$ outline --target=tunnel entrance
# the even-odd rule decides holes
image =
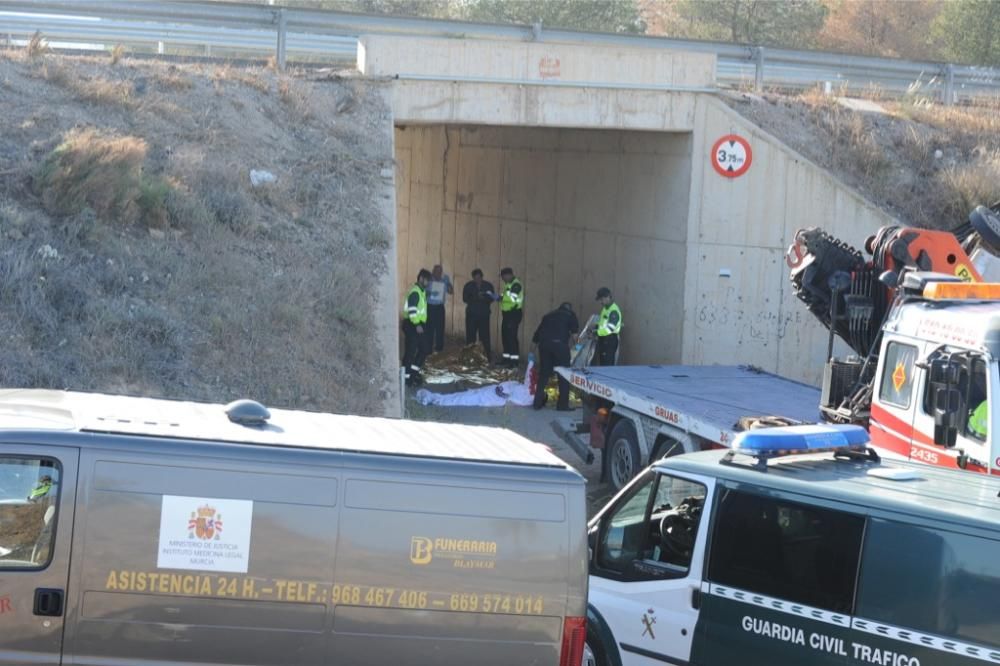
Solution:
[[[625,315],[621,354],[622,363],[679,363],[682,355],[685,268],[692,161],[692,133],[501,126],[428,124],[396,126],[397,250],[399,299],[403,297],[420,269],[441,264],[455,283],[455,295],[446,302],[446,333],[465,336],[465,309],[460,293],[474,268],[481,268],[486,278],[500,288],[499,268],[510,265],[525,284],[525,313],[520,335],[524,349],[542,316],[565,300],[572,303],[582,323],[599,309],[594,296],[600,286],[611,288]],[[494,350],[499,350],[499,311],[494,305],[493,328]]]

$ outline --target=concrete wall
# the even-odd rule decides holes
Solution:
[[[572,302],[582,320],[597,309],[593,296],[599,286],[610,286],[623,309],[626,323],[622,353],[629,362],[680,361],[690,165],[690,134],[434,125],[399,127],[396,132],[397,177],[398,271],[401,298],[419,269],[441,263],[454,278],[457,292],[448,309],[448,331],[464,333],[464,312],[459,293],[473,268],[480,267],[499,288],[499,267],[510,264],[525,283],[526,302],[522,341],[527,342],[542,315],[565,300]],[[499,350],[499,316],[494,317],[494,346]]]
[[[747,363],[818,385],[825,359],[827,333],[792,292],[783,255],[798,228],[817,225],[860,249],[866,237],[882,225],[898,223],[831,176],[712,96],[700,96],[697,109],[693,143],[694,165],[690,201],[683,357],[686,363]],[[746,174],[734,180],[716,174],[708,158],[715,140],[729,133],[737,133],[750,141],[754,161]],[[720,277],[720,269],[731,269],[731,278]]]
[[[631,85],[649,86],[698,87],[713,86],[715,81],[715,55],[658,49],[642,49],[586,46],[545,42],[494,42],[482,40],[430,40],[419,37],[368,35],[359,40],[358,67],[365,76],[388,76],[404,78],[431,77],[447,80],[476,78],[493,81],[550,82],[591,86],[606,84],[621,88]]]
[[[530,76],[532,63],[541,65],[534,44],[497,42],[488,45],[489,56],[474,62],[453,40],[421,40],[419,46],[366,42],[372,74],[405,74],[423,66],[417,61],[427,58],[435,67],[457,68],[450,75],[456,80],[417,80],[403,77],[395,86],[393,108],[397,124],[484,125],[690,133],[691,169],[686,233],[656,229],[657,241],[686,244],[686,260],[675,260],[670,253],[647,253],[642,242],[616,244],[616,266],[633,265],[637,278],[644,266],[661,259],[675,269],[683,265],[683,277],[672,278],[666,287],[651,280],[643,289],[684,293],[680,360],[687,363],[748,363],[816,384],[820,378],[827,333],[791,293],[783,253],[798,227],[819,225],[857,247],[881,225],[896,222],[787,146],[779,139],[752,125],[712,94],[697,91],[692,85],[710,81],[703,75],[673,79],[673,71],[699,72],[714,61],[698,54],[683,54],[687,66],[673,69],[668,82],[634,64],[651,55],[646,49],[622,53],[621,49],[560,50],[556,55],[564,69],[578,58],[587,65],[571,70],[588,78],[568,86],[568,80],[545,81],[540,75],[526,82],[515,77]],[[713,171],[709,154],[715,140],[730,133],[742,134],[752,144],[753,164],[745,176],[729,180]],[[465,189],[493,199],[498,210],[507,195],[518,201],[534,201],[532,193],[490,185],[506,172],[502,162],[490,157],[482,163],[492,165],[460,176],[471,180]],[[581,256],[586,266],[595,254],[587,250],[587,234],[633,234],[617,227],[624,215],[602,229],[587,229],[581,236],[553,238],[554,251]],[[664,306],[652,298],[649,329],[662,326]],[[420,185],[422,179],[437,178],[443,189],[446,179],[460,177],[450,170],[441,176],[409,174],[404,177]],[[477,217],[477,252],[493,252],[490,232],[480,236]],[[580,202],[560,200],[575,211],[598,206],[591,197]],[[677,355],[670,346],[656,361],[674,362]],[[634,325],[640,314],[633,308],[624,315]],[[587,185],[578,189],[579,197],[593,194]],[[408,208],[425,205],[414,201],[412,184]],[[548,255],[526,240],[533,253]],[[655,265],[649,276],[669,269]],[[511,71],[510,61],[527,67]],[[449,64],[452,58],[466,58],[462,64]],[[731,277],[720,277],[720,269],[729,269]],[[442,230],[452,223],[443,215]]]

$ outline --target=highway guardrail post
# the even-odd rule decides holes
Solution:
[[[759,46],[753,48],[752,53],[752,58],[755,64],[755,75],[754,88],[755,92],[760,93],[763,91],[764,72],[764,48]]]
[[[285,9],[279,9],[277,12],[277,31],[276,60],[278,71],[284,71],[286,63],[287,37],[287,19]]]
[[[943,103],[946,107],[952,105],[954,100],[954,65],[949,63],[945,65],[944,71],[945,77],[945,85],[943,91]]]

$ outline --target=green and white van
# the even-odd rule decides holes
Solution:
[[[709,666],[857,665],[932,666],[1000,664],[1000,479],[974,476],[901,461],[882,461],[868,448],[865,431],[852,426],[802,426],[751,431],[738,438],[732,451],[709,451],[660,460],[631,482],[589,523],[591,551],[586,666],[638,666],[670,664]]]

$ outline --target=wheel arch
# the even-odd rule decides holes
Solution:
[[[592,604],[588,604],[586,617],[588,634],[593,626],[604,649],[605,655],[610,663],[610,666],[622,666],[622,661],[617,642],[608,624],[600,613]]]
[[[661,448],[665,442],[674,441],[680,443],[683,448],[683,453],[688,453],[701,450],[701,446],[691,434],[669,425],[664,425],[658,431],[651,449],[650,463],[651,462],[661,457]]]

